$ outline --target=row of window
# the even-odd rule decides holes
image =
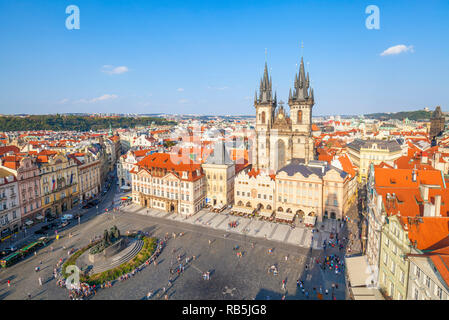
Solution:
[[[431,278],[423,273],[421,269],[416,265],[414,265],[414,271],[415,275],[417,278],[418,282],[420,282],[424,285],[430,290],[433,286],[434,289],[434,293],[439,299],[443,299],[443,292],[442,288],[437,285],[437,284],[433,282]],[[415,300],[419,300],[420,296],[417,288],[415,288],[414,293],[414,298]],[[422,280],[421,278],[421,274],[423,275]]]
[[[162,197],[166,197],[170,199],[178,200],[178,193],[175,193],[157,189],[153,189],[153,195],[156,196]],[[151,190],[150,189],[138,186],[133,186],[133,189],[138,192],[141,192],[145,194],[151,194]],[[190,201],[190,199],[189,195],[187,195],[181,194],[181,200]]]
[[[251,193],[249,192],[244,192],[236,191],[236,195],[238,196],[247,197],[251,197]],[[271,199],[272,201],[272,195],[267,196],[266,194],[257,194],[257,198],[262,199],[262,198],[266,200],[267,200],[268,197],[270,201]]]
[[[1,217],[0,216],[0,221],[2,225],[5,225],[9,223],[9,217],[7,213],[6,215],[5,215]],[[17,219],[17,213],[15,209],[12,213],[12,220]]]

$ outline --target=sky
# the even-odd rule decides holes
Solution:
[[[278,99],[286,101],[302,56],[309,72],[315,96],[313,115],[353,114],[415,110],[440,105],[444,111],[449,111],[449,2],[433,0],[358,1],[307,0],[207,1],[59,0],[23,1],[0,0],[0,114],[36,114],[86,112],[115,113],[167,113],[176,114],[251,115],[255,113],[253,99],[267,61]],[[67,30],[66,21],[70,15],[65,10],[70,4],[79,7],[79,29]],[[379,8],[379,29],[368,29],[366,7],[373,4]]]

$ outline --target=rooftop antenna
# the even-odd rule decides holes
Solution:
[[[301,50],[301,58],[303,55],[303,50],[304,52],[303,48],[304,50],[304,44],[302,40],[300,45],[301,49],[300,52]]]
[[[265,61],[267,64],[267,48],[265,48]]]

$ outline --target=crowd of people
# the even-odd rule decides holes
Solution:
[[[319,267],[325,272],[328,268],[330,271],[334,271],[336,275],[337,275],[343,272],[345,264],[344,263],[343,259],[342,259],[337,255],[331,254],[333,255],[325,256],[321,262],[320,259],[316,259],[316,263],[321,266]]]
[[[88,298],[91,296],[96,294],[96,289],[95,284],[91,286],[85,283],[80,283],[80,284],[79,288],[75,288],[69,289],[69,299],[72,300],[83,300]]]

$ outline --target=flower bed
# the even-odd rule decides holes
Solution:
[[[82,274],[80,274],[80,282],[89,284],[90,285],[99,285],[109,281],[113,281],[126,274],[132,272],[137,268],[141,266],[152,257],[157,245],[157,238],[145,237],[141,238],[144,242],[143,247],[135,257],[129,261],[122,264],[112,269],[96,274],[90,276]],[[63,265],[62,270],[62,274],[65,279],[70,275],[65,272],[67,266],[76,264],[76,260],[85,252],[99,243],[99,240],[75,252]]]
[[[98,285],[104,283],[108,281],[112,281],[117,279],[123,275],[131,272],[142,265],[145,261],[149,259],[155,250],[157,243],[156,239],[148,237],[143,237],[144,244],[142,248],[139,252],[134,258],[127,262],[119,266],[101,273],[93,275],[89,277],[80,277],[80,281],[86,282],[90,285]]]

